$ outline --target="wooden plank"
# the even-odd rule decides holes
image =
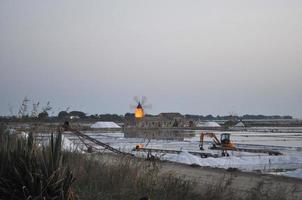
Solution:
[[[209,149],[215,150],[219,150],[236,151],[242,152],[259,153],[263,153],[271,155],[276,155],[274,156],[282,155],[282,153],[277,151],[262,149],[250,149],[242,148],[238,148],[234,147],[236,148],[219,147],[215,146],[217,147],[212,147]]]
[[[134,148],[133,151],[138,151],[150,153],[154,152],[159,153],[164,153],[179,154],[185,151],[176,150],[162,149],[145,148]],[[188,153],[195,155],[197,155],[203,158],[210,157],[219,157],[217,156],[219,155],[215,154],[200,152],[192,151],[188,151]]]
[[[77,136],[87,140],[90,141],[95,144],[103,147],[108,150],[118,154],[128,155],[132,155],[132,154],[124,152],[121,151],[115,148],[114,148],[107,144],[95,139],[96,138],[93,138],[77,130],[68,129],[70,130],[68,131],[70,131]]]

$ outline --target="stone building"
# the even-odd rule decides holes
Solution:
[[[148,129],[149,128],[177,128],[184,127],[185,121],[184,116],[179,113],[160,113],[159,115],[153,116],[146,116],[142,118],[138,119],[134,118],[126,118],[125,123],[125,127],[128,128],[144,128]]]

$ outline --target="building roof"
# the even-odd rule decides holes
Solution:
[[[161,117],[171,119],[178,117],[185,117],[179,113],[175,112],[176,113],[172,112],[169,112],[171,113],[161,113],[157,116]]]

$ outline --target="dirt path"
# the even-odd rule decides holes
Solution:
[[[160,173],[164,174],[169,173],[181,178],[193,181],[196,185],[196,191],[203,193],[213,186],[219,186],[221,190],[225,190],[230,189],[229,191],[236,191],[235,197],[237,195],[240,197],[245,197],[248,192],[252,190],[259,192],[268,190],[274,193],[287,194],[287,196],[297,199],[302,199],[302,179],[280,176],[274,175],[260,174],[251,172],[231,171],[223,169],[207,167],[193,166],[177,163],[166,161],[161,161],[157,164],[159,165]],[[117,155],[109,153],[101,154],[106,157],[110,160],[116,160],[113,162],[118,162]],[[139,158],[133,158],[141,160],[143,160]],[[109,159],[114,158],[116,159]]]
[[[162,165],[161,172],[164,173],[172,173],[179,177],[182,177],[196,182],[196,190],[203,191],[199,188],[205,188],[220,184],[221,187],[227,187],[236,191],[237,195],[242,196],[246,195],[246,193],[257,188],[257,186],[262,186],[262,190],[267,190],[280,192],[281,189],[285,193],[287,192],[299,199],[302,199],[302,179],[287,177],[272,175],[260,174],[249,172],[234,171],[230,171],[223,169],[213,168],[207,167],[191,166],[177,163],[167,162],[162,162],[161,165]]]

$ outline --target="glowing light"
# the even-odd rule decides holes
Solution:
[[[142,107],[140,103],[139,103],[135,109],[134,115],[135,113],[135,118],[142,118],[144,116],[144,112]]]

